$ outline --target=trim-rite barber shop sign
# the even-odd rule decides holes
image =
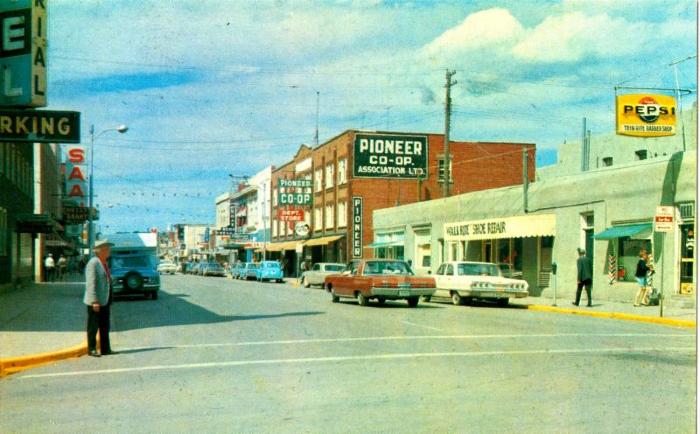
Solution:
[[[408,179],[425,178],[427,172],[428,140],[427,136],[422,136],[387,134],[374,134],[356,133],[354,145],[354,155],[353,176],[357,178],[361,177],[370,178],[397,178]]]
[[[356,196],[352,198],[352,254],[353,258],[361,258],[363,255],[363,198]]]

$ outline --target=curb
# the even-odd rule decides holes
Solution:
[[[669,318],[655,317],[615,312],[603,312],[589,311],[541,305],[525,305],[528,310],[560,313],[587,316],[599,318],[603,318],[652,323],[670,326],[679,327],[696,328],[696,321],[685,320]]]
[[[87,344],[83,343],[66,349],[26,356],[15,357],[0,359],[0,378],[18,372],[61,360],[80,357],[87,354]]]

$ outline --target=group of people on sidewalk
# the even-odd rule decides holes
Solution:
[[[639,256],[639,260],[636,266],[635,277],[639,285],[639,289],[635,297],[634,303],[634,307],[650,305],[650,298],[653,292],[651,283],[651,279],[654,274],[654,269],[646,250],[641,250]],[[575,300],[572,304],[579,307],[583,287],[586,290],[588,301],[587,307],[592,307],[592,279],[593,275],[591,259],[586,256],[585,250],[581,248],[577,248],[578,255],[577,264],[577,287]]]

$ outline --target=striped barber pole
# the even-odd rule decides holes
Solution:
[[[609,281],[609,285],[613,285],[616,282],[617,278],[617,260],[615,255],[611,254],[610,256],[609,254],[609,269],[608,273]]]
[[[654,268],[654,259],[653,254],[648,254],[647,267],[648,265],[649,270],[647,273],[647,286],[650,288],[654,288],[654,281],[653,283],[655,273],[653,272]]]

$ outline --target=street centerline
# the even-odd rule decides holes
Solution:
[[[20,379],[31,379],[57,377],[67,377],[154,371],[198,369],[245,366],[340,362],[353,361],[439,358],[462,357],[507,356],[552,355],[587,354],[657,352],[695,352],[695,347],[644,347],[642,348],[603,348],[569,349],[524,350],[506,351],[482,351],[442,353],[397,353],[351,356],[338,356],[280,359],[254,360],[245,360],[217,362],[145,366],[59,373],[37,374],[21,376]]]

